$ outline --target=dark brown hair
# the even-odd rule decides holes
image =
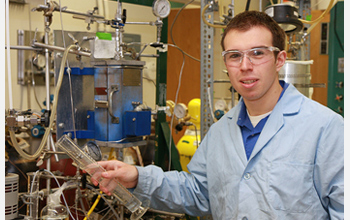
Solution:
[[[248,31],[250,28],[258,26],[264,27],[268,29],[272,34],[273,39],[272,45],[280,49],[281,51],[285,49],[285,33],[283,30],[270,16],[263,12],[255,11],[245,11],[233,17],[225,29],[221,41],[221,45],[223,50],[225,50],[224,45],[224,40],[228,32],[232,30],[244,31]]]

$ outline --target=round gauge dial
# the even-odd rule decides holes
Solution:
[[[158,17],[163,18],[167,17],[170,13],[171,7],[170,2],[167,0],[154,0],[153,4],[152,9],[153,14]]]
[[[95,142],[91,141],[87,142],[82,148],[83,151],[85,152],[96,161],[100,161],[102,159],[102,155],[101,151],[99,147]]]
[[[174,108],[174,115],[179,119],[183,118],[187,115],[188,111],[188,110],[185,104],[181,103],[177,104],[176,105]]]
[[[46,60],[44,55],[38,54],[37,57],[37,65],[42,68],[44,68],[46,63]]]
[[[32,61],[35,66],[40,69],[43,69],[44,68],[46,64],[46,60],[44,55],[40,54],[37,54],[33,57]]]
[[[226,101],[221,99],[222,100],[218,100],[214,105],[215,110],[220,110],[225,111],[227,107]]]

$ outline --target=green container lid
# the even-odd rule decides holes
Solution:
[[[96,35],[98,38],[98,39],[103,40],[112,40],[112,34],[111,33],[97,32]]]

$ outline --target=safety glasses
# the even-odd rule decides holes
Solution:
[[[264,63],[273,58],[274,54],[274,52],[278,52],[281,50],[280,49],[276,47],[271,46],[269,47],[260,47],[242,51],[236,50],[232,50],[224,51],[223,50],[222,55],[224,58],[225,63],[230,66],[236,67],[240,67],[244,56],[248,58],[253,65],[258,65]]]

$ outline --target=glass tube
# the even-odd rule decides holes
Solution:
[[[79,148],[67,135],[64,135],[57,141],[56,146],[60,147],[81,169],[86,171],[91,177],[98,181],[99,185],[104,187],[108,189],[108,191],[120,201],[122,205],[126,206],[132,213],[130,220],[136,220],[141,218],[148,209],[141,206],[141,201],[132,194],[114,178],[115,179],[106,179],[101,176],[102,173],[107,171],[101,166],[93,159]]]

